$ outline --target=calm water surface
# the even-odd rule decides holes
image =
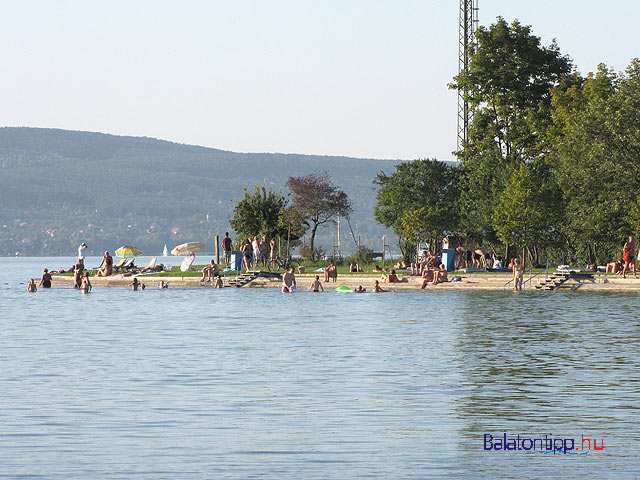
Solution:
[[[549,477],[632,478],[639,475],[640,351],[640,296],[634,293],[418,291],[360,295],[301,291],[286,296],[274,289],[175,289],[134,292],[121,288],[97,288],[86,297],[67,287],[26,294],[25,280],[39,276],[42,267],[71,266],[73,259],[9,259],[0,259],[0,478],[104,479],[293,478],[532,478]],[[546,454],[541,451],[484,451],[484,434],[500,436],[575,438],[578,445],[582,435],[604,443],[604,450],[577,455]]]

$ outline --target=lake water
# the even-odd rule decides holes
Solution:
[[[1,258],[0,263],[0,478],[94,479],[315,478],[538,478],[543,477],[630,478],[639,476],[640,433],[640,295],[634,293],[546,292],[405,291],[380,294],[296,293],[285,296],[275,289],[174,289],[133,292],[123,288],[96,288],[89,296],[64,287],[27,294],[24,283],[29,277],[39,277],[42,267],[71,266],[73,259]],[[541,450],[485,450],[506,433],[507,437],[571,439],[579,449],[583,435],[591,441],[578,454],[546,453]]]

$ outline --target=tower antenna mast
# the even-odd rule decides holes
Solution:
[[[470,53],[475,43],[475,34],[478,24],[478,0],[460,0],[459,23],[459,47],[458,74],[469,71]],[[473,117],[473,113],[470,108],[466,96],[467,91],[464,89],[458,89],[458,117],[457,140],[457,151],[461,150],[463,146],[468,140],[468,129]]]

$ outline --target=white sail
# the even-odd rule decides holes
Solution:
[[[166,244],[165,243],[162,256],[166,257],[167,255],[168,257],[168,249]]]

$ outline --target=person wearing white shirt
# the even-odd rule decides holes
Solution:
[[[78,263],[82,264],[84,267],[85,250],[86,252],[87,246],[85,242],[82,242],[78,248]]]

